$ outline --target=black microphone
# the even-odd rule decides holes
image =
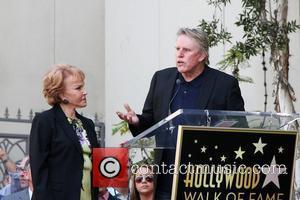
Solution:
[[[178,93],[180,89],[182,81],[178,78],[176,80],[176,86],[178,86],[178,87],[175,92],[170,101],[168,107],[169,114],[171,114],[171,104],[174,100]]]
[[[176,84],[177,88],[169,103],[168,108],[168,113],[170,116],[171,112],[171,105],[173,101],[177,95],[180,89],[182,81],[178,78],[176,80]],[[169,123],[169,125],[168,129],[170,132],[170,134],[173,134],[173,131],[175,128],[174,124],[173,126],[172,119]]]

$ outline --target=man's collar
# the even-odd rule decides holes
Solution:
[[[206,75],[208,70],[208,66],[206,64],[205,66],[201,74],[200,74],[192,80],[188,82],[185,80],[181,73],[179,73],[178,77],[181,81],[181,83],[188,84],[194,87],[199,87],[201,84],[204,76],[205,77]]]

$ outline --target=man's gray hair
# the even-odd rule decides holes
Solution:
[[[188,36],[190,38],[194,39],[197,43],[199,46],[201,51],[205,53],[206,53],[207,57],[206,57],[205,61],[208,65],[209,61],[209,43],[207,34],[202,30],[199,28],[180,28],[177,33],[177,36],[184,35]]]

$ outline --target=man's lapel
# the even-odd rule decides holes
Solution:
[[[200,95],[198,95],[197,100],[198,103],[199,101],[198,107],[199,105],[198,109],[207,109],[207,107],[208,101],[211,95],[212,94],[216,79],[217,78],[211,69],[207,66],[206,66],[207,68],[205,73],[207,73],[204,78],[203,83],[200,89]]]

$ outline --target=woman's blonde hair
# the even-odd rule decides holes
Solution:
[[[54,105],[58,103],[62,102],[62,99],[58,96],[63,92],[64,88],[64,81],[67,77],[72,76],[73,76],[83,81],[85,79],[85,75],[81,70],[74,66],[66,64],[57,64],[53,66],[53,68],[48,72],[47,72],[43,78],[43,94],[46,99],[48,104],[53,106]]]

